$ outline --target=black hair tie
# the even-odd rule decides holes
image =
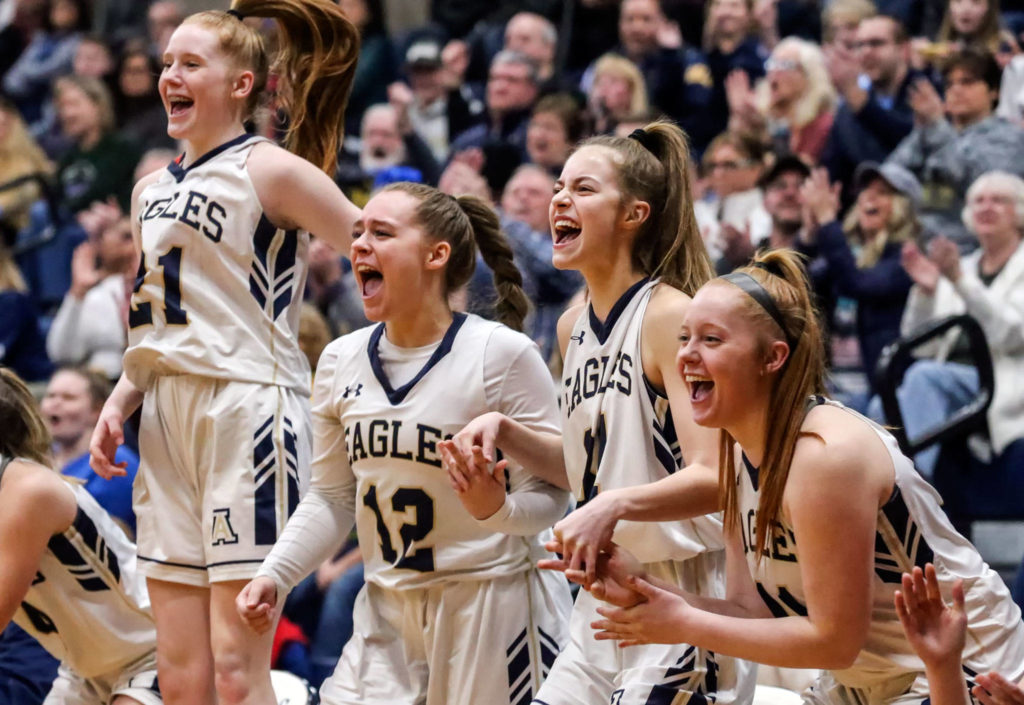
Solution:
[[[244,17],[242,13],[235,9],[227,9],[226,14],[234,17],[240,21],[244,20]]]
[[[757,302],[770,316],[777,324],[783,333],[792,355],[798,341],[789,331],[786,326],[784,317],[768,291],[753,277],[749,273],[736,271],[720,278],[737,286]],[[757,262],[755,266],[763,263]],[[767,270],[767,265],[762,268]]]
[[[783,271],[777,262],[770,262],[756,261],[749,265],[776,276],[785,279],[785,276]]]
[[[654,137],[642,128],[638,128],[628,135],[628,138],[636,141],[642,145],[649,152],[656,156],[654,147],[655,147]]]

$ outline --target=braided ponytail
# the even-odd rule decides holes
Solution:
[[[456,199],[459,206],[469,219],[475,242],[485,262],[492,271],[498,297],[495,303],[495,315],[500,322],[517,331],[523,331],[523,323],[529,308],[529,301],[523,289],[523,277],[515,264],[511,247],[501,230],[499,218],[493,209],[477,196],[463,195]]]

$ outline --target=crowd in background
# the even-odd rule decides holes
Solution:
[[[344,121],[345,137],[335,181],[358,206],[383,184],[420,180],[452,194],[473,193],[495,204],[533,304],[528,330],[556,371],[555,321],[583,284],[577,274],[553,269],[547,208],[555,182],[576,141],[599,132],[626,135],[653,119],[666,116],[687,130],[693,158],[697,221],[719,273],[728,273],[763,248],[792,248],[804,253],[829,339],[836,396],[883,421],[876,369],[885,346],[917,327],[951,313],[969,312],[983,327],[993,360],[995,392],[985,432],[972,437],[972,454],[993,463],[1024,435],[1024,221],[1024,1],[994,0],[498,0],[494,2],[432,1],[427,25],[389,34],[388,1],[339,0],[363,35],[358,68]],[[133,183],[176,157],[157,85],[164,44],[187,10],[173,0],[2,0],[0,18],[0,362],[38,386],[60,469],[81,479],[131,532],[130,481],[105,483],[92,476],[84,459],[92,424],[121,366],[131,294],[139,264],[127,215]],[[329,673],[351,628],[351,605],[362,579],[358,546],[347,544],[294,594],[279,658],[316,682]],[[961,338],[951,334],[908,370],[898,394],[908,432],[921,433],[977,394],[980,383]],[[313,365],[328,340],[366,324],[347,261],[320,241],[313,242],[301,341]],[[486,317],[495,293],[481,261],[460,305]],[[288,128],[271,99],[250,128],[275,140]],[[936,447],[916,457],[921,472],[931,478],[939,455]],[[125,448],[125,463],[137,468],[138,458]]]

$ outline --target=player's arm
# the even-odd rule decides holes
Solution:
[[[267,216],[277,227],[302,229],[322,239],[343,255],[348,253],[352,238],[353,226],[361,211],[341,191],[331,178],[305,159],[266,142],[258,145],[252,150],[247,163],[248,170],[262,207]]]
[[[585,505],[557,524],[554,535],[560,540],[560,551],[572,567],[586,570],[586,586],[595,579],[598,553],[609,546],[617,523],[621,520],[646,521],[672,521],[704,515],[718,510],[718,430],[699,427],[693,420],[688,390],[677,367],[678,340],[665,331],[677,331],[690,299],[679,291],[667,286],[660,286],[655,291],[647,308],[642,329],[642,349],[644,374],[653,385],[665,391],[671,409],[674,425],[686,465],[679,471],[654,483],[603,491]]]
[[[36,574],[42,556],[51,537],[67,529],[74,519],[77,507],[73,494],[56,473],[33,463],[15,460],[9,465],[0,485],[0,549],[4,558],[0,563],[0,630],[6,627],[18,609]]]
[[[452,441],[441,444],[442,453],[453,487],[466,509],[487,529],[514,535],[532,535],[553,525],[567,510],[570,497],[569,492],[544,480],[528,468],[502,462],[489,464],[484,460],[482,450],[475,452],[473,464],[466,463]],[[539,434],[558,435],[559,415],[550,376],[535,344],[524,336],[499,328],[490,336],[484,351],[484,387],[489,406],[496,409],[504,416]],[[506,495],[505,474],[507,470],[510,490]]]

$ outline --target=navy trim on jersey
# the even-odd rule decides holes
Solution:
[[[158,564],[195,570],[205,570],[207,566],[198,566],[194,565],[161,560],[144,556],[140,554],[137,556],[137,560],[141,560]]]
[[[747,457],[745,453],[741,453],[742,460],[745,468],[749,475],[754,491],[759,491],[759,468],[755,467]]]
[[[177,182],[181,182],[189,171],[196,168],[232,147],[241,144],[255,136],[249,133],[245,133],[216,147],[205,153],[194,162],[187,167],[182,167],[179,160],[183,160],[184,154],[170,163],[167,168]]]
[[[635,294],[648,282],[650,278],[643,278],[624,292],[613,306],[606,320],[602,322],[594,312],[592,304],[588,305],[590,327],[597,337],[601,345],[605,343],[617,321]]]
[[[376,378],[382,387],[389,401],[393,406],[402,402],[413,388],[451,349],[458,331],[467,318],[466,313],[453,313],[453,319],[440,344],[433,354],[412,380],[397,389],[393,388],[383,367],[379,354],[379,341],[385,330],[385,323],[379,324],[371,334],[368,345],[368,353],[372,369]]]

